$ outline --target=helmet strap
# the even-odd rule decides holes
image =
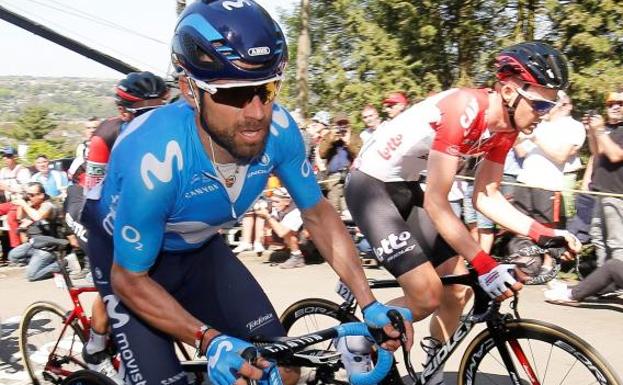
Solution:
[[[509,120],[514,131],[515,129],[516,131],[515,112],[517,107],[519,103],[523,97],[520,93],[517,92],[517,96],[512,104],[509,102],[506,103],[508,116],[509,116]],[[529,84],[525,83],[521,88],[526,91],[529,87]]]

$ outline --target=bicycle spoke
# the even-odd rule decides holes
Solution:
[[[578,361],[576,360],[571,367],[567,372],[559,384],[560,385],[562,385],[566,379],[577,363]]]
[[[527,341],[530,352],[530,354],[532,357],[532,361],[534,364],[533,366],[536,372],[536,375],[537,379],[540,378],[537,361],[535,358],[534,351],[532,345],[532,341],[533,340],[529,339]],[[544,378],[542,378],[540,382],[541,384],[542,385],[544,384]]]

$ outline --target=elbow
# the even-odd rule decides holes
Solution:
[[[423,194],[425,195],[424,202],[423,206],[427,214],[432,218],[437,218],[436,214],[437,214],[440,208],[440,203],[432,197],[432,194],[426,195],[428,194]]]
[[[122,268],[116,265],[114,265],[111,271],[110,280],[112,289],[115,295],[117,295],[123,302],[127,302],[130,297],[132,292],[134,291],[133,287],[133,283],[136,280],[130,279],[129,272]]]

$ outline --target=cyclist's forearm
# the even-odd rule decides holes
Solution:
[[[304,225],[312,237],[315,246],[319,249],[320,253],[342,280],[351,290],[362,308],[375,300],[369,287],[354,244],[338,214],[325,198],[318,205],[303,212]]]
[[[194,345],[197,331],[203,323],[189,313],[161,286],[153,280],[145,273],[137,273],[129,272],[114,263],[111,275],[111,284],[115,293],[127,307],[150,325],[190,345]],[[217,334],[215,330],[211,330],[208,337],[213,337]]]
[[[424,207],[439,233],[454,250],[459,254],[463,256],[469,261],[479,252],[483,249],[472,238],[462,221],[454,213],[446,197],[437,199],[425,196],[425,200]]]
[[[489,188],[488,191],[474,191],[474,206],[480,212],[496,223],[520,235],[528,236],[534,220],[521,212],[508,202],[499,190],[493,190]]]

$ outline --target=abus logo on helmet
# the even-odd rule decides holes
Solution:
[[[265,47],[255,47],[251,48],[248,50],[248,54],[251,56],[261,56],[270,54],[271,51],[269,47],[263,46]]]

